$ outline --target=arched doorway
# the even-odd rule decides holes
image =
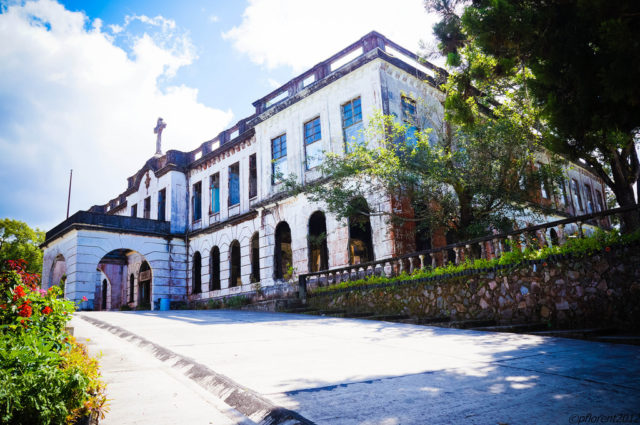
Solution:
[[[202,292],[202,269],[201,254],[197,251],[193,254],[192,267],[192,293],[198,294]]]
[[[283,279],[289,272],[289,268],[292,267],[291,231],[289,225],[283,221],[276,226],[275,233],[274,271],[274,278],[279,279]]]
[[[102,283],[101,294],[101,310],[107,310],[108,308],[108,302],[107,304],[108,296],[108,284],[107,279],[103,279]]]
[[[351,201],[350,206],[353,214],[349,217],[349,239],[348,243],[349,257],[349,263],[353,265],[367,262],[375,260],[372,239],[372,233],[369,215],[370,210],[366,201],[364,198],[359,197]]]
[[[153,279],[151,266],[144,256],[138,252],[130,249],[116,249],[109,252],[102,257],[97,266],[97,270],[100,275],[97,288],[100,294],[96,294],[96,300],[95,309],[103,309],[104,297],[100,296],[104,289],[104,279],[107,283],[106,310],[117,310],[124,306],[129,308],[146,309],[151,308],[151,304],[153,285]]]
[[[220,278],[220,252],[218,247],[214,246],[211,251],[210,256],[210,290],[217,290],[221,289]]]
[[[55,258],[53,263],[51,267],[51,271],[49,280],[48,284],[47,289],[53,286],[60,285],[64,291],[64,284],[66,280],[66,262],[65,258],[62,254],[58,254]]]
[[[328,269],[328,255],[327,238],[326,219],[324,213],[321,211],[316,211],[310,216],[307,240],[308,240],[309,264],[309,271],[314,272]]]
[[[259,233],[255,232],[252,237],[250,243],[251,272],[250,279],[252,283],[259,282],[260,280],[260,266],[259,262],[260,258],[259,251]]]
[[[230,266],[229,287],[233,287],[238,286],[242,284],[241,277],[241,258],[240,243],[235,239],[230,246],[230,251],[229,256]]]
[[[138,305],[139,309],[151,309],[151,270],[148,262],[144,261],[140,266],[139,277],[139,296]]]

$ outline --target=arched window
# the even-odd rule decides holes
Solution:
[[[231,243],[230,248],[229,258],[230,264],[230,274],[229,287],[233,287],[238,286],[242,284],[241,279],[241,257],[240,246],[239,241],[235,240]]]
[[[129,287],[129,302],[134,302],[134,292],[135,278],[133,272],[130,276]]]
[[[260,257],[259,252],[259,233],[257,232],[253,234],[251,239],[250,246],[251,272],[250,279],[252,283],[260,281],[260,266],[259,261]]]
[[[217,290],[221,289],[220,278],[220,252],[218,247],[214,246],[211,251],[210,258],[210,290]]]
[[[326,219],[324,213],[321,211],[316,211],[310,216],[309,223],[309,229],[307,238],[308,242],[309,262],[309,271],[314,272],[328,269],[328,253],[327,240]]]
[[[201,277],[202,273],[201,260],[201,254],[197,250],[193,256],[192,275],[193,294],[202,293]]]
[[[289,225],[285,222],[281,222],[276,226],[275,233],[274,271],[274,278],[281,279],[287,275],[292,264],[291,233]]]
[[[353,212],[349,219],[349,240],[348,244],[349,252],[349,260],[350,264],[359,264],[375,260],[372,239],[372,233],[369,215],[369,208],[365,199],[361,197],[351,200],[351,208]]]

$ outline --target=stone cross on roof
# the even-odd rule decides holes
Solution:
[[[163,118],[158,118],[157,124],[155,128],[154,129],[154,134],[157,134],[156,147],[156,151],[155,155],[157,156],[161,156],[162,155],[161,144],[161,135],[163,130],[166,126],[167,124],[163,122]]]

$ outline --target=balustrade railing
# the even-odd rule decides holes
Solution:
[[[545,223],[514,230],[506,233],[498,233],[466,241],[380,260],[299,275],[299,299],[306,299],[307,286],[326,286],[350,280],[356,280],[371,276],[394,277],[404,272],[411,273],[419,269],[432,268],[450,263],[459,264],[468,259],[491,259],[499,257],[504,253],[514,249],[523,250],[527,247],[543,248],[549,246],[559,246],[564,244],[570,235],[582,238],[589,229],[599,228],[612,229],[611,216],[634,212],[640,213],[640,205],[618,208]]]

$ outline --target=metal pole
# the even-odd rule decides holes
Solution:
[[[71,190],[72,178],[72,174],[73,170],[71,168],[70,173],[69,188],[68,195],[67,212],[66,217],[68,220],[69,216],[70,200]]]

